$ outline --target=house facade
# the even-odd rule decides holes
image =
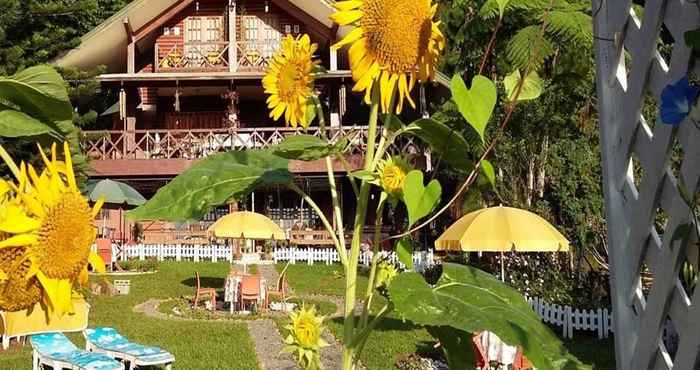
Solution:
[[[201,158],[224,151],[268,148],[284,138],[301,132],[269,117],[261,81],[270,60],[286,35],[308,34],[319,47],[317,55],[327,71],[318,78],[316,84],[333,138],[347,137],[351,143],[346,158],[352,170],[359,169],[365,149],[367,107],[351,92],[352,82],[346,55],[329,48],[347,32],[332,24],[328,17],[334,9],[324,0],[135,0],[120,12],[83,37],[81,45],[60,58],[57,65],[90,69],[104,64],[108,72],[98,77],[103,89],[111,89],[119,99],[103,116],[102,127],[83,132],[83,149],[92,162],[91,179],[110,179],[128,182],[148,198],[169,181]],[[298,196],[281,188],[264,188],[245,198],[216,210],[199,222],[181,225],[157,222],[141,224],[135,236],[132,225],[121,225],[118,211],[106,211],[97,222],[107,236],[132,240],[138,237],[146,243],[202,243],[207,225],[234,208],[251,210],[266,214],[286,229],[302,230],[307,233],[302,239],[321,245],[328,241],[318,220]],[[325,163],[292,161],[289,169],[298,175],[298,182],[330,216],[331,211]],[[347,168],[336,162],[335,168],[339,177],[344,212],[350,220],[355,200],[351,186],[344,177]],[[408,139],[393,149],[410,157],[418,163],[426,162],[421,148]],[[425,91],[416,89],[416,100],[421,102],[420,112],[408,113],[418,116],[426,112]],[[318,128],[312,125],[307,133],[319,135]]]

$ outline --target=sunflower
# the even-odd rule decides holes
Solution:
[[[31,307],[37,300],[35,287],[41,287],[41,297],[48,308],[60,314],[72,311],[72,295],[74,286],[87,283],[87,265],[90,264],[99,271],[104,271],[103,261],[91,249],[97,232],[92,222],[104,202],[98,201],[92,208],[78,190],[68,144],[64,143],[64,161],[58,161],[54,143],[50,160],[40,148],[40,153],[46,168],[39,174],[31,165],[27,166],[23,163],[18,167],[0,146],[0,154],[16,177],[16,183],[6,184],[11,190],[4,194],[5,200],[0,212],[0,269],[5,275],[4,285],[0,285],[0,309],[6,310]],[[19,287],[27,287],[32,290],[24,297]],[[14,306],[6,304],[13,301]]]
[[[289,332],[289,336],[284,340],[287,345],[285,351],[295,354],[300,367],[306,369],[320,369],[320,349],[329,345],[320,337],[325,327],[323,325],[324,317],[318,316],[315,307],[306,308],[303,304],[300,310],[290,313],[291,323],[285,327]]]
[[[379,80],[382,112],[387,113],[395,90],[398,85],[397,114],[401,112],[406,99],[415,110],[415,104],[410,95],[415,83],[428,81],[434,76],[439,55],[445,45],[445,38],[439,28],[440,22],[433,21],[438,5],[431,5],[432,0],[349,0],[336,2],[334,6],[338,11],[331,15],[331,19],[341,26],[353,25],[354,29],[343,39],[333,46],[334,50],[350,43],[349,59],[355,84],[353,91],[364,91],[367,104],[371,103],[371,92],[375,81]]]
[[[306,110],[308,101],[314,92],[314,73],[320,61],[313,59],[313,55],[317,49],[317,45],[311,43],[308,34],[295,38],[289,35],[283,39],[279,52],[273,58],[265,76],[262,81],[265,93],[270,95],[267,100],[268,109],[272,109],[269,116],[276,120],[284,114],[286,124],[296,128],[299,124],[305,128],[309,126]]]
[[[406,159],[400,156],[391,156],[380,163],[378,168],[380,184],[381,186],[387,194],[397,196],[402,193],[404,182],[407,174],[413,169]]]

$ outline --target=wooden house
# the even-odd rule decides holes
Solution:
[[[316,81],[333,137],[349,137],[352,146],[346,160],[357,169],[362,159],[368,109],[351,90],[352,81],[345,54],[331,50],[330,46],[348,31],[333,24],[328,17],[333,11],[329,1],[320,0],[135,0],[124,9],[84,36],[80,45],[56,61],[58,65],[89,69],[102,65],[107,66],[107,73],[98,77],[103,89],[111,89],[120,97],[105,128],[84,132],[83,149],[92,161],[92,177],[96,179],[108,178],[129,182],[147,197],[202,157],[223,151],[271,147],[287,136],[300,132],[268,117],[261,81],[268,63],[285,35],[309,34],[313,42],[319,44],[318,55],[327,71]],[[301,221],[304,228],[317,229],[321,227],[299,197],[283,189],[259,189],[250,199],[240,200],[239,207],[267,214],[288,229]],[[330,200],[324,162],[292,162],[289,169],[298,174],[300,183],[330,215]],[[347,220],[354,211],[354,198],[349,184],[343,179],[340,183]],[[423,151],[409,140],[393,150],[421,159]],[[199,235],[191,226],[158,224],[158,235],[181,235],[167,230],[178,228]],[[421,102],[420,111],[409,113],[419,117],[427,110],[424,91],[416,89],[416,100]],[[212,222],[223,211],[219,210],[202,222]],[[111,212],[103,220],[104,224],[114,225]],[[340,176],[346,170],[338,163],[335,168]],[[317,134],[319,129],[311,127],[308,133]],[[148,234],[150,225],[142,227]]]

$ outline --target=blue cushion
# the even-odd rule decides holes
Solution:
[[[43,357],[58,361],[69,363],[85,370],[117,370],[124,369],[123,364],[105,355],[79,350],[64,334],[58,333],[46,333],[48,334],[32,335],[31,340],[32,348]]]
[[[98,348],[112,352],[122,353],[135,358],[140,362],[151,363],[166,363],[174,361],[174,357],[166,351],[158,347],[148,346],[130,342],[124,337],[118,333],[115,329],[106,327],[100,327],[92,329],[86,329],[85,332],[86,339],[92,344]]]

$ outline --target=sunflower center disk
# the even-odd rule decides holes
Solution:
[[[380,65],[393,73],[400,73],[413,72],[423,56],[427,53],[430,40],[432,23],[430,2],[423,0],[365,0],[361,8],[363,15],[359,22],[367,41],[367,47],[372,55],[379,61]]]
[[[278,76],[278,87],[279,95],[282,101],[289,102],[297,99],[300,95],[306,94],[308,82],[305,80],[303,67],[291,61],[280,66],[280,70]]]
[[[34,253],[40,266],[40,270],[50,278],[63,279],[74,279],[85,266],[96,231],[92,225],[91,209],[85,199],[76,193],[65,193],[57,203],[49,209],[40,229],[40,240]]]
[[[24,279],[28,272],[31,266],[31,262],[25,258],[25,247],[12,247],[0,250],[0,271],[2,271],[8,276],[8,280],[0,282],[0,309],[11,312],[27,309],[40,301],[42,292],[38,282],[35,278],[29,279]],[[2,237],[0,232],[0,238]]]

